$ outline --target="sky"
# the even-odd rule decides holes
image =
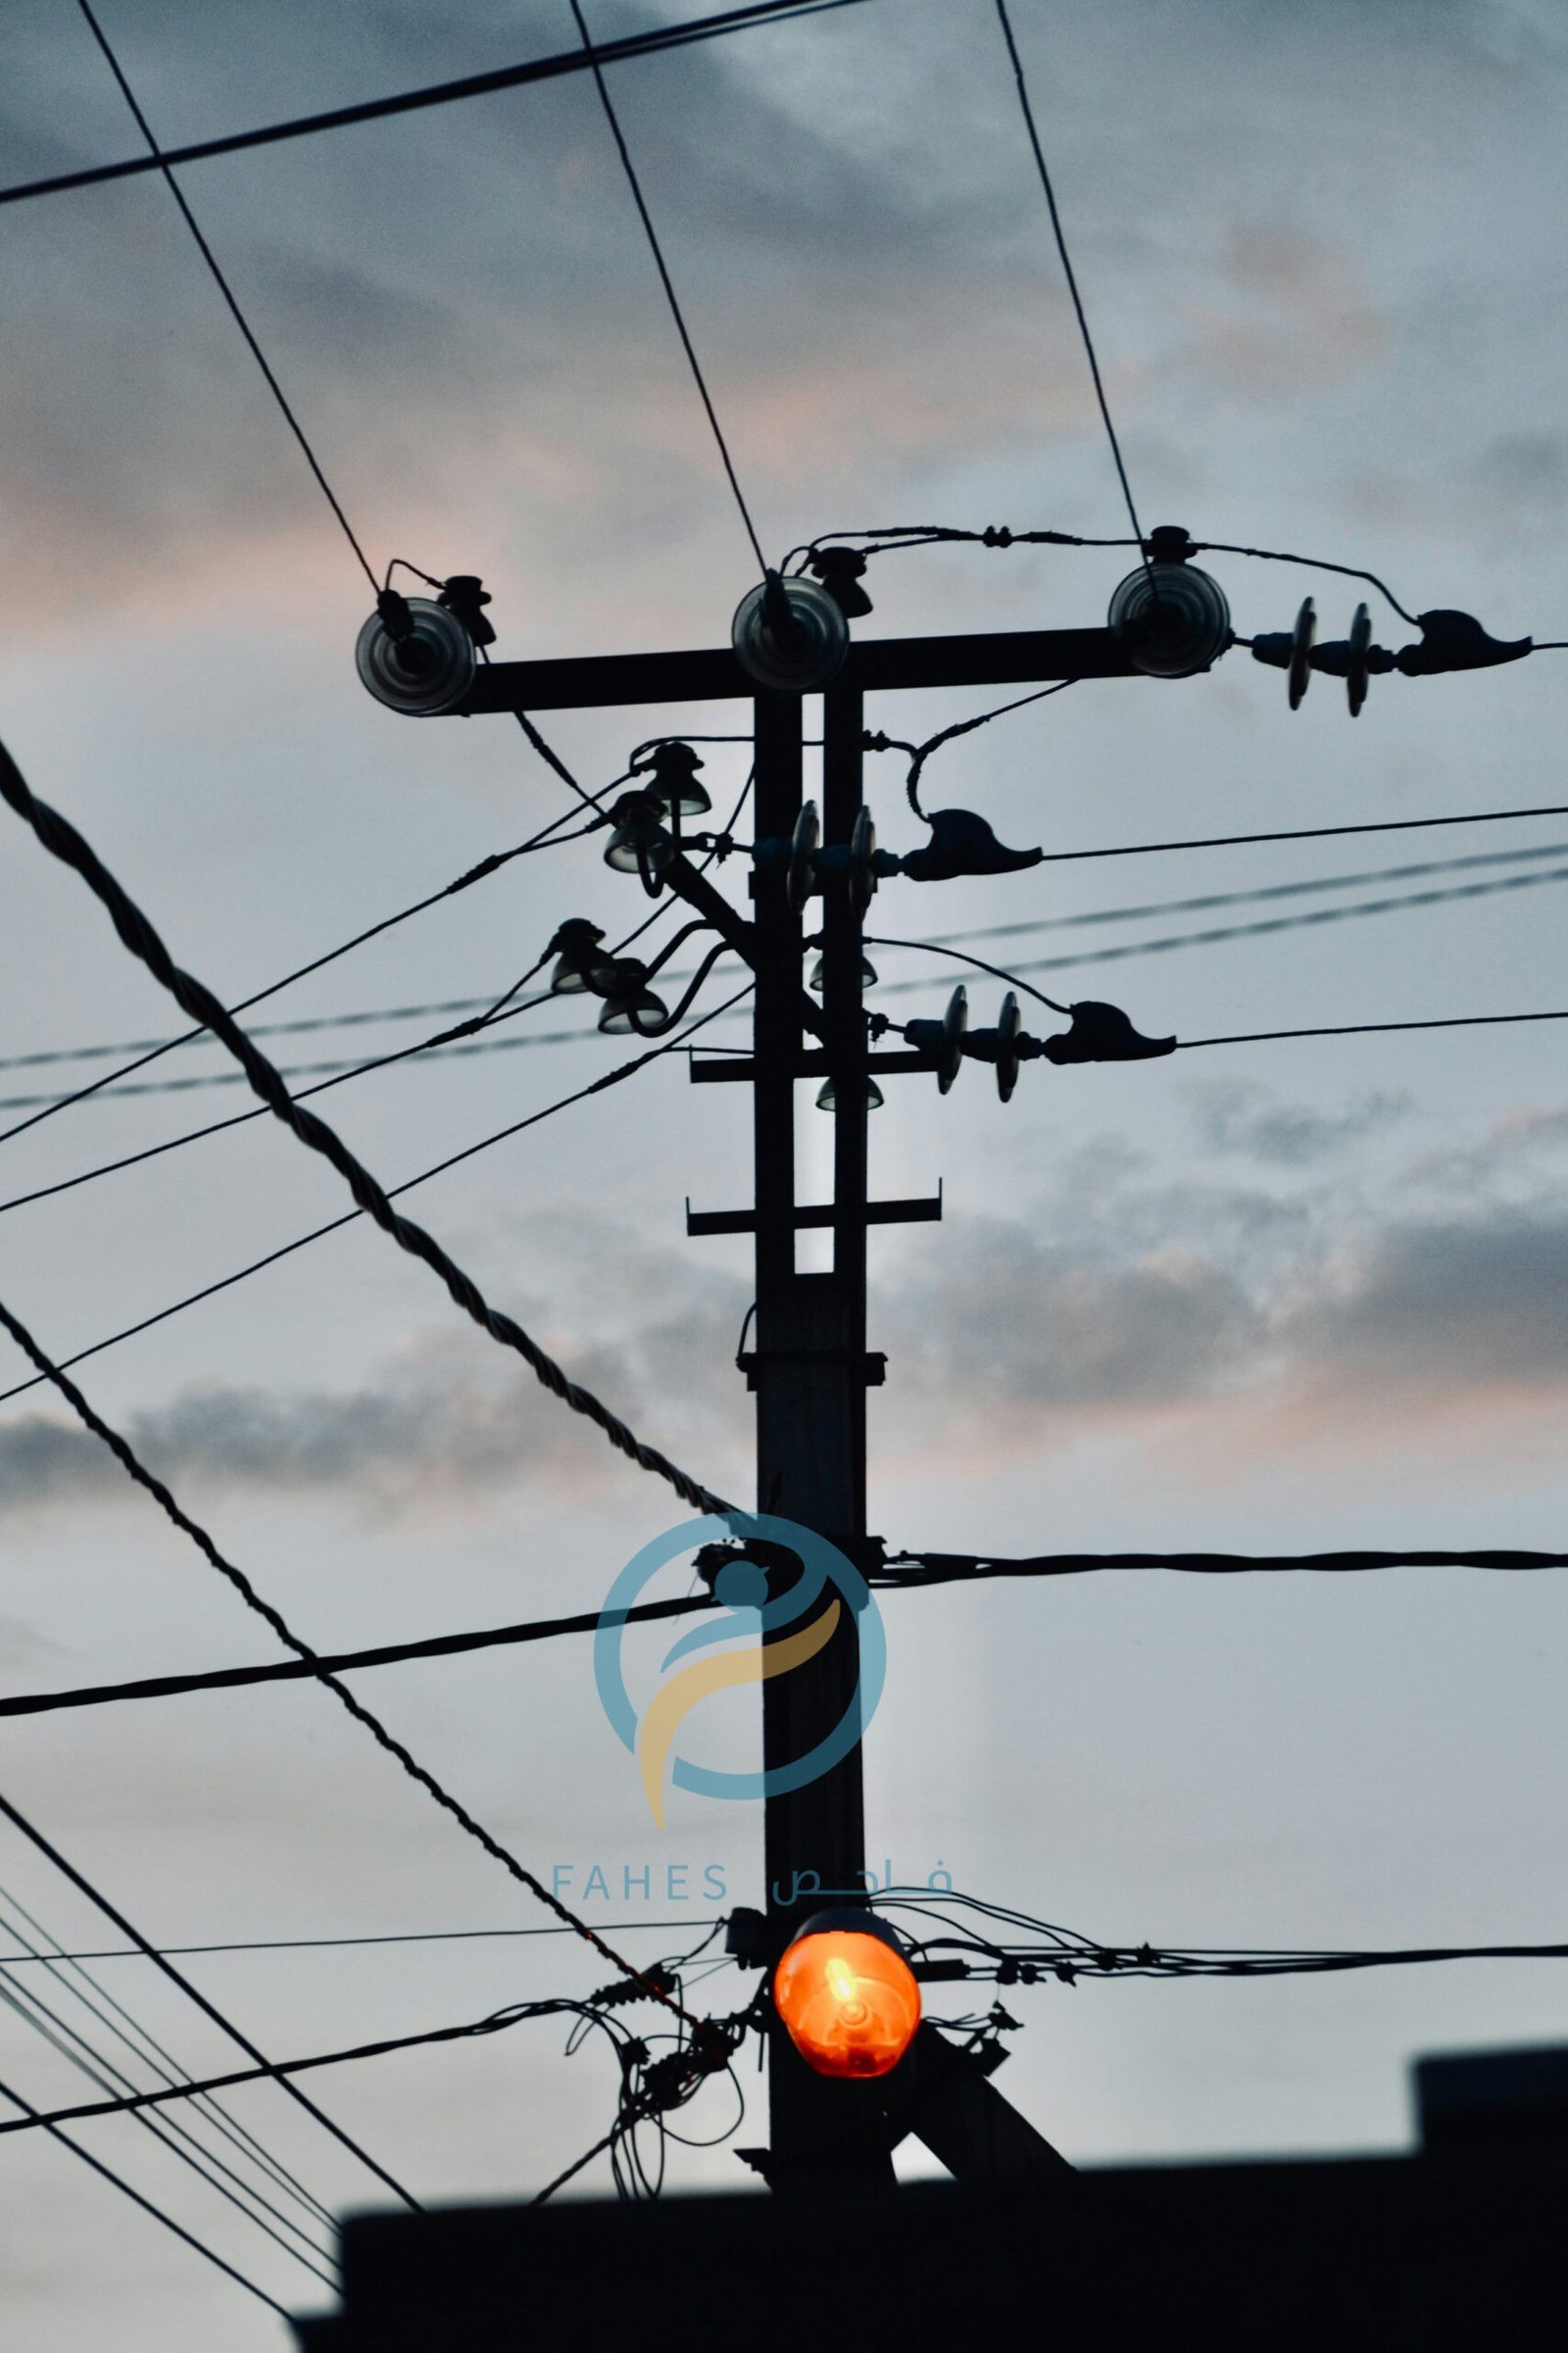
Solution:
[[[872,1125],[874,1190],[945,1193],[943,1223],[872,1237],[871,1526],[895,1546],[989,1551],[1559,1544],[1568,1489],[1568,1099],[1557,1027],[1545,1024],[1216,1048],[1141,1065],[1025,1070],[1006,1107],[976,1065],[950,1094],[901,1079]],[[1412,612],[1460,606],[1500,638],[1568,636],[1560,179],[1568,39],[1543,0],[1397,0],[1382,8],[1010,2],[1143,520],[1372,569]],[[78,824],[188,967],[233,1003],[563,814],[566,793],[505,719],[406,721],[367,698],[352,663],[368,590],[168,198],[151,176],[6,209],[0,220],[0,520],[9,595],[3,738],[35,791]],[[864,1750],[872,1858],[1115,1941],[1342,1947],[1561,1938],[1560,1688],[1568,1600],[1558,1581],[1411,1570],[1347,1581],[1110,1577],[890,1595],[888,1685]],[[372,561],[482,573],[507,658],[717,645],[756,574],[589,83],[584,76],[188,169],[185,189]],[[616,70],[614,93],[764,546],[913,521],[1120,535],[1125,518],[989,0],[877,0]],[[623,1564],[684,1513],[463,1321],[429,1274],[363,1226],[333,1236],[84,1364],[86,1394],[312,1643],[334,1649],[596,1606]],[[1155,949],[1185,933],[1568,866],[1568,818],[1056,864],[986,882],[883,885],[872,927],[912,941],[1006,923],[1063,925],[975,946],[1061,998],[1112,997],[1144,1031],[1185,1038],[1564,1006],[1556,879],[1332,923]],[[539,1928],[545,1917],[317,1691],[289,1685],[9,1722],[0,1789],[161,1944]],[[1236,651],[1196,680],[1091,682],[956,741],[927,765],[925,805],[980,809],[1006,842],[1057,850],[1550,805],[1560,787],[1561,657],[1433,681],[1378,677],[1356,721],[1326,677],[1293,715],[1282,676]],[[683,1211],[749,1198],[744,1101],[663,1062],[432,1181],[415,1211],[501,1304],[649,1439],[720,1493],[749,1495],[750,1405],[730,1360],[751,1295],[743,1242],[684,1239]],[[1568,2034],[1560,1968],[1501,1963],[1292,1983],[1054,1985],[1024,1995],[1002,2088],[1078,2163],[1407,2148],[1414,2055]],[[365,1697],[493,1831],[648,1958],[681,1949],[761,1887],[758,1810],[675,1793],[662,1834],[594,1695],[589,1645],[565,1641],[363,1676]],[[0,1151],[0,1296],[57,1357],[95,1344],[341,1212],[338,1180],[266,1120],[25,1205],[20,1198],[243,1107],[235,1086],[84,1103]],[[271,1638],[45,1392],[0,1402],[0,1688],[18,1691],[269,1659]],[[568,47],[565,6],[103,1],[103,23],[167,144]],[[0,2139],[0,2323],[18,2345],[277,2349],[286,2327],[38,2134]],[[319,2099],[423,2200],[527,2196],[606,2129],[612,2073],[548,2024],[318,2075]],[[416,2032],[602,1980],[566,1939],[494,1939],[194,1958],[200,1985],[277,2057]],[[308,1020],[500,994],[568,913],[629,931],[645,905],[588,842],[518,861],[281,995],[258,1019]],[[0,1055],[170,1035],[170,1006],[75,881],[8,817],[0,836]],[[321,1106],[379,1176],[396,1182],[589,1083],[619,1055],[570,1006],[518,1021],[519,1052],[401,1067],[339,1089]],[[864,635],[1097,624],[1126,554],[953,547],[881,559]],[[135,151],[120,93],[67,0],[12,0],[0,31],[0,177],[12,181]],[[324,2300],[312,2279],[121,2118],[83,2139],[293,2310]],[[746,729],[741,706],[552,715],[550,741],[594,790],[653,732]],[[379,2184],[277,2093],[249,2090],[233,2108],[334,2211],[381,2203]],[[1303,592],[1342,636],[1359,583],[1214,555],[1240,634],[1289,628]],[[0,1835],[0,1890],[74,1951],[122,1941],[30,1846]],[[140,1962],[107,1961],[100,1979],[188,2067],[227,2064],[223,2037]],[[7,2011],[0,2078],[39,2105],[82,2095],[81,2077]],[[899,949],[875,953],[894,1017],[940,1013],[955,968]],[[880,696],[867,724],[919,740],[986,704],[979,695]],[[407,1021],[271,1038],[285,1066],[410,1042]],[[867,762],[883,844],[916,843],[897,754]],[[671,2152],[673,2187],[749,2185],[724,2146]],[[1337,892],[1195,911],[1170,904],[1336,876],[1377,877]],[[712,1754],[745,1762],[756,1732],[740,1703],[711,1702]],[[1557,857],[1389,880],[1387,868],[1557,846]],[[0,1067],[8,1101],[108,1064]],[[720,809],[746,780],[741,742],[704,747]],[[220,1076],[221,1054],[194,1047],[147,1075]],[[682,13],[596,4],[601,35]],[[805,1096],[802,1188],[829,1177]],[[747,2064],[745,2142],[762,2137],[765,2093]],[[696,2134],[731,2122],[720,2085],[690,2112]],[[1380,643],[1412,632],[1369,590]]]

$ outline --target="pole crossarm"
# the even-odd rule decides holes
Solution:
[[[1104,626],[1076,629],[923,636],[853,642],[833,690],[857,693],[1008,685],[1058,680],[1140,676],[1121,637]],[[456,711],[462,715],[753,699],[758,689],[731,648],[489,663],[479,670],[470,693]]]

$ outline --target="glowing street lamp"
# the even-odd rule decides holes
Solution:
[[[815,2073],[830,2078],[869,2079],[888,2075],[905,2056],[921,2023],[920,1992],[895,1931],[869,1911],[845,1906],[816,1914],[806,1922],[777,1964],[773,1982],[774,2006],[794,2044]]]

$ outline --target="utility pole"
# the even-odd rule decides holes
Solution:
[[[756,1246],[755,1348],[741,1361],[757,1399],[758,1509],[821,1534],[862,1569],[866,1563],[866,1387],[881,1384],[885,1359],[866,1351],[867,1225],[940,1218],[941,1199],[869,1201],[866,1123],[872,1072],[932,1070],[932,1056],[918,1051],[871,1052],[862,1005],[864,861],[858,889],[851,851],[861,812],[865,692],[1136,675],[1139,667],[1120,633],[1102,628],[873,641],[855,645],[822,695],[821,848],[808,886],[790,887],[790,850],[804,805],[804,696],[759,689],[731,650],[488,664],[453,709],[464,715],[751,698],[755,716],[755,856],[750,927],[683,858],[665,878],[746,954],[756,974],[754,1054],[691,1061],[694,1083],[753,1085],[755,1186],[752,1209],[687,1211],[689,1235],[752,1233]],[[892,2142],[931,2106],[930,2136],[956,2169],[986,2175],[1063,2163],[955,2051],[936,2052],[892,2128],[877,2086],[817,2077],[781,2031],[771,2037],[769,2186],[783,2194],[825,2183],[892,2186]],[[810,1784],[765,1797],[764,1853],[769,1958],[775,1961],[815,1903],[796,1887],[849,1889],[864,1884],[864,1815],[860,1742]],[[804,1665],[762,1683],[763,1767],[786,1767],[811,1750],[858,1704],[859,1632],[847,1608],[827,1644]],[[795,1107],[801,1080],[833,1083],[833,1197],[826,1204],[797,1201]],[[807,907],[820,907],[822,1001],[818,1014],[803,987]],[[796,1234],[807,1227],[832,1230],[831,1271],[808,1273],[797,1267]],[[951,2085],[960,2076],[966,2108],[956,2119]]]

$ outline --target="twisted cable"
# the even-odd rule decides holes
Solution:
[[[122,942],[174,999],[189,1018],[209,1030],[239,1063],[256,1095],[305,1146],[323,1156],[345,1181],[359,1209],[438,1276],[455,1303],[496,1343],[521,1356],[548,1392],[594,1424],[615,1448],[646,1470],[666,1480],[683,1499],[704,1512],[722,1513],[732,1508],[658,1450],[643,1442],[592,1393],[574,1382],[514,1319],[490,1305],[474,1282],[424,1229],[395,1210],[385,1190],[324,1120],[293,1101],[281,1074],[205,985],[177,966],[153,925],[68,819],[34,797],[4,746],[0,744],[0,797],[30,825],[43,847],[81,876],[108,912]]]
[[[152,1496],[174,1526],[184,1534],[289,1649],[305,1662],[347,1710],[434,1800],[524,1887],[620,1972],[683,2018],[689,2017],[677,2000],[621,1955],[558,1897],[451,1794],[323,1663],[270,1603],[262,1597],[243,1571],[227,1560],[207,1531],[186,1514],[168,1486],[142,1463],[127,1441],[101,1418],[67,1373],[54,1364],[25,1326],[0,1300],[0,1325],[66,1399],[85,1428],[111,1450],[132,1480]],[[0,1811],[12,1812],[0,1798]]]

